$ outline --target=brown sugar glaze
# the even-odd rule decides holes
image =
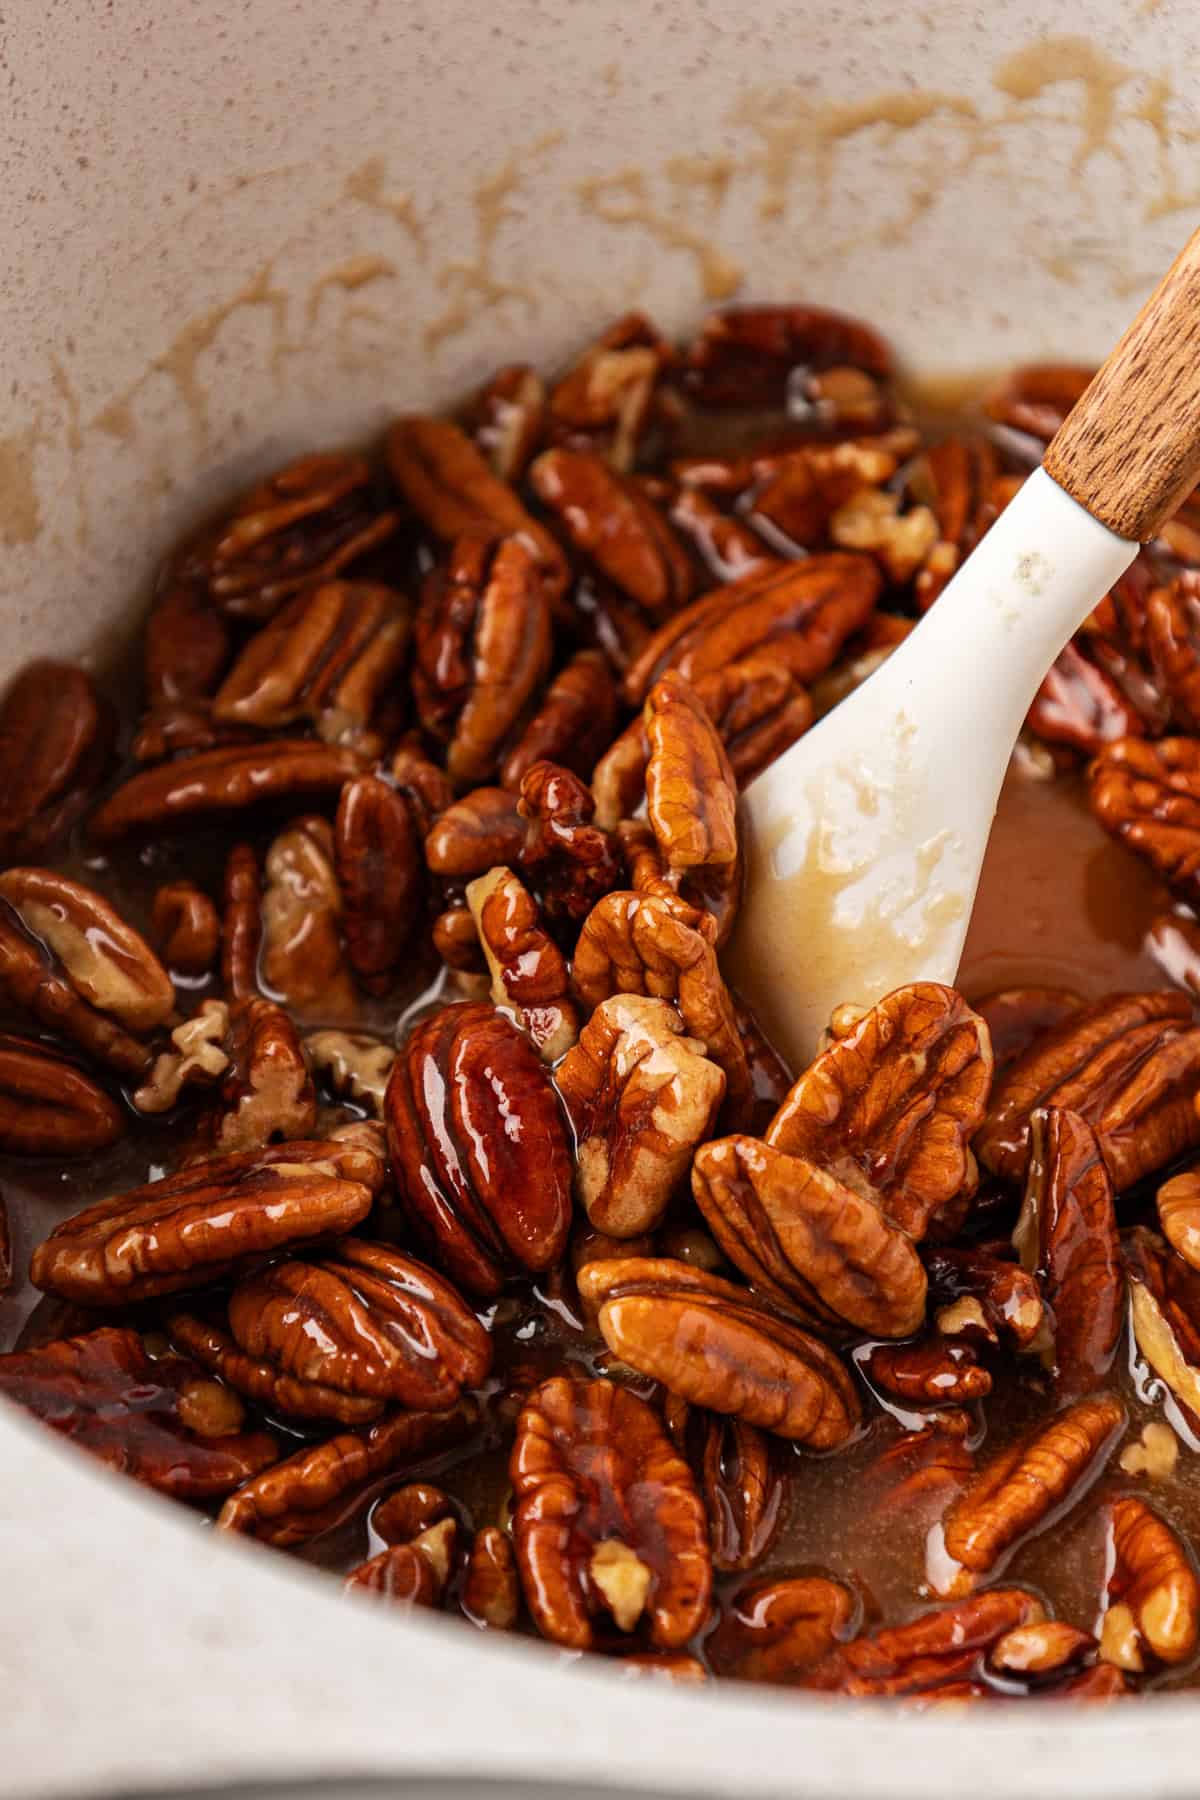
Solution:
[[[1088,997],[1118,988],[1162,986],[1163,974],[1144,949],[1144,934],[1167,897],[1145,867],[1108,839],[1087,810],[1075,772],[1042,779],[1014,764],[1003,790],[959,978],[968,998],[1020,984],[1071,987]],[[873,1420],[858,1444],[827,1457],[779,1443],[772,1450],[789,1477],[781,1531],[752,1578],[818,1571],[846,1578],[890,1620],[915,1612],[914,1572],[922,1567],[930,1515],[899,1516],[887,1506],[888,1482],[870,1475],[887,1446],[918,1422],[917,1411],[896,1406],[894,1419]],[[491,1415],[475,1442],[422,1469],[451,1495],[470,1529],[506,1520],[510,1494],[507,1467],[512,1412],[505,1404],[506,1377],[515,1372],[603,1372],[607,1354],[596,1336],[576,1330],[577,1302],[545,1289],[540,1305],[502,1300],[496,1312],[497,1365],[491,1384]],[[52,1175],[8,1159],[0,1176],[8,1200],[19,1272],[27,1266],[29,1250],[59,1218],[90,1200],[153,1176],[157,1165],[151,1134],[143,1131],[79,1168]],[[1092,1490],[1059,1526],[1037,1535],[1014,1556],[1004,1575],[1043,1594],[1056,1616],[1093,1630],[1099,1613],[1106,1546]],[[343,1524],[295,1552],[303,1560],[340,1573],[384,1547],[371,1525],[372,1505],[398,1482],[393,1474],[351,1508]],[[125,915],[143,926],[153,888],[170,869],[212,870],[202,842],[193,838],[183,850],[157,851],[121,871]],[[5,1349],[60,1334],[63,1303],[41,1296],[23,1280],[0,1301],[0,1329]],[[999,1447],[1045,1408],[1035,1358],[1023,1381],[1002,1380],[987,1401],[987,1448]],[[1171,1479],[1153,1482],[1153,1503],[1188,1533],[1200,1533],[1200,1457],[1183,1450]],[[1130,1412],[1129,1442],[1145,1422],[1162,1416],[1161,1386],[1122,1349],[1115,1379]],[[1160,1676],[1162,1686],[1188,1685],[1196,1672],[1189,1668]],[[96,874],[95,857],[80,857],[69,865],[83,879]],[[1103,1478],[1114,1492],[1130,1485],[1118,1471]],[[719,1582],[730,1593],[750,1578],[733,1574]],[[1169,1401],[1166,1412],[1182,1433],[1188,1430]],[[983,1441],[977,1410],[974,1443]]]
[[[1093,997],[1113,990],[1163,987],[1165,975],[1145,949],[1146,930],[1171,901],[1147,867],[1108,838],[1087,809],[1079,770],[1053,772],[1018,754],[1003,790],[958,982],[969,1001],[1010,986],[1047,985]],[[888,1502],[895,1478],[878,1473],[887,1447],[924,1422],[918,1412],[887,1402],[883,1414],[873,1407],[856,1443],[828,1456],[775,1440],[771,1453],[785,1480],[781,1527],[769,1552],[748,1575],[718,1576],[717,1598],[776,1575],[820,1573],[846,1579],[863,1602],[863,1625],[901,1622],[938,1598],[923,1580],[928,1539],[942,1503],[902,1514]],[[436,1481],[451,1496],[468,1531],[508,1522],[511,1498],[507,1466],[517,1390],[558,1371],[603,1375],[612,1361],[597,1334],[585,1326],[570,1276],[559,1272],[502,1297],[487,1316],[496,1342],[496,1365],[483,1396],[483,1424],[473,1441],[421,1466],[420,1478]],[[1103,1609],[1106,1549],[1099,1497],[1133,1489],[1195,1541],[1200,1538],[1200,1445],[1166,1392],[1122,1341],[1111,1377],[1129,1412],[1125,1443],[1135,1443],[1147,1421],[1168,1417],[1183,1441],[1171,1476],[1130,1480],[1115,1460],[1063,1519],[1016,1549],[1001,1576],[1042,1594],[1052,1615],[1092,1632]],[[30,1251],[58,1221],[96,1199],[152,1178],[168,1166],[170,1126],[147,1123],[116,1146],[62,1172],[13,1158],[0,1159],[0,1183],[8,1203],[17,1279],[0,1301],[0,1349],[30,1346],[85,1326],[63,1302],[37,1294],[25,1277]],[[99,881],[131,923],[145,932],[153,893],[163,881],[184,875],[217,892],[224,833],[199,829],[184,837],[100,856],[78,840],[56,864],[81,881]],[[969,1446],[986,1457],[1053,1408],[1037,1357],[1008,1358],[983,1412],[976,1405]],[[383,1548],[371,1514],[381,1495],[400,1484],[394,1472],[355,1500],[340,1523],[294,1553],[303,1560],[340,1573]],[[399,1005],[410,1016],[430,998],[430,967],[420,967],[405,994],[390,995],[375,1024],[390,1027]],[[764,420],[725,418],[723,449],[763,435]],[[960,409],[917,405],[922,424],[950,428]],[[1190,1685],[1199,1674],[1194,1661],[1156,1677],[1156,1687]],[[304,1443],[303,1429],[272,1416],[269,1427],[285,1442]],[[105,683],[116,699],[127,689],[128,671],[116,668]],[[194,1006],[213,985],[201,979],[180,999]],[[634,1390],[655,1399],[656,1384],[627,1372]],[[999,1237],[1012,1228],[1011,1212],[988,1226]],[[1126,1203],[1122,1226],[1141,1215]],[[264,848],[273,828],[265,827],[255,840]]]

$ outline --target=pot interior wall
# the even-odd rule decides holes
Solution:
[[[363,436],[396,410],[445,399],[503,360],[530,358],[550,367],[616,311],[638,304],[674,328],[733,298],[806,298],[859,310],[892,334],[910,364],[937,377],[1022,357],[1098,355],[1189,228],[1197,97],[1183,76],[1200,44],[1200,15],[1173,0],[1078,0],[1066,33],[1038,6],[795,4],[766,0],[751,11],[680,0],[649,9],[617,0],[507,0],[487,8],[452,0],[395,7],[345,0],[334,15],[311,0],[168,6],[144,0],[101,11],[58,0],[7,20],[7,130],[0,146],[0,511],[6,668],[41,648],[78,653],[140,600],[156,555],[197,511],[296,449]]]
[[[645,6],[625,0],[340,0],[125,0],[107,10],[68,0],[21,1],[0,23],[0,677],[35,652],[97,653],[143,597],[155,559],[194,515],[295,451],[366,436],[395,411],[446,400],[507,359],[554,364],[618,311],[636,305],[679,330],[721,301],[802,298],[859,311],[892,335],[911,368],[942,377],[1035,356],[1099,356],[1193,224],[1200,12],[1180,0],[1075,0],[1068,21],[1043,5],[762,0],[753,9],[687,0]],[[413,1624],[371,1619],[280,1568],[266,1573],[81,1466],[72,1485],[63,1448],[8,1414],[0,1418],[0,1535],[9,1552],[9,1757],[0,1792],[122,1792],[196,1777],[452,1768],[523,1775],[536,1732],[540,1774],[718,1792],[1009,1795],[1029,1785],[1060,1794],[1129,1791],[1144,1774],[1144,1722],[1005,1723],[1005,1743],[908,1719],[898,1753],[894,1715],[819,1720],[798,1702],[740,1693],[691,1710],[682,1696],[601,1686],[601,1676],[559,1669],[540,1709],[529,1692],[551,1667]],[[1193,1791],[1192,1712],[1156,1711],[1154,1791]]]

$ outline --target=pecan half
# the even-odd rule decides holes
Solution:
[[[519,879],[508,868],[498,867],[468,885],[466,895],[490,975],[492,1000],[497,1007],[509,1009],[547,1063],[555,1063],[572,1046],[578,1034],[578,1016],[571,996],[567,966],[560,950],[542,927],[536,903]]]
[[[1097,1646],[1093,1636],[1063,1621],[1046,1619],[1039,1622],[1015,1627],[994,1644],[988,1656],[988,1666],[998,1673],[1028,1676],[1057,1675],[1091,1655]]]
[[[776,656],[797,682],[808,682],[828,668],[847,638],[864,627],[874,608],[882,585],[879,569],[870,558],[847,552],[832,552],[793,563],[777,563],[703,595],[660,627],[631,662],[623,682],[629,702],[640,703],[659,676],[672,667],[692,683],[758,651]]]
[[[387,690],[404,665],[409,627],[409,615],[401,595],[378,583],[334,581],[308,588],[294,597],[244,648],[212,700],[212,716],[217,725],[248,725],[271,730],[307,721],[326,742],[355,742],[369,727]]]
[[[961,1195],[973,1193],[975,1174],[969,1143],[986,1107],[993,1060],[985,1025],[954,990],[932,983],[918,983],[897,990],[868,1011],[851,1030],[830,1045],[797,1081],[765,1134],[770,1147],[814,1163],[849,1187],[874,1199],[888,1219],[919,1242]]]
[[[1111,1181],[1093,1132],[1079,1115],[1055,1107],[1033,1114],[1028,1178],[1022,1211],[1014,1236],[1026,1268],[1035,1272],[1054,1319],[1053,1378],[1055,1393],[1069,1399],[1099,1388],[1111,1364],[1124,1321],[1125,1287]]]
[[[1136,1229],[1124,1246],[1129,1281],[1132,1331],[1142,1356],[1188,1413],[1200,1420],[1200,1274],[1166,1248],[1162,1241],[1143,1228]]]
[[[223,891],[221,976],[225,992],[231,1001],[250,997],[258,993],[258,961],[262,936],[260,875],[257,855],[252,846],[240,843],[231,849],[226,860],[223,882]]]
[[[33,1255],[30,1275],[35,1286],[87,1305],[114,1305],[204,1285],[227,1272],[245,1257],[349,1230],[366,1216],[383,1173],[377,1160],[360,1150],[324,1141],[308,1141],[213,1159],[97,1204],[58,1225]]]
[[[339,800],[333,835],[333,860],[341,901],[345,953],[359,983],[370,993],[384,994],[412,949],[411,940],[424,912],[427,890],[422,825],[411,796],[372,774],[346,783]]]
[[[574,586],[571,596],[572,610],[582,630],[584,641],[602,653],[616,676],[622,676],[635,656],[639,654],[651,635],[651,627],[646,615],[632,602],[625,599],[607,584],[586,572]]]
[[[1146,1667],[1146,1658],[1171,1666],[1191,1658],[1200,1635],[1200,1587],[1190,1555],[1179,1536],[1140,1499],[1127,1495],[1114,1502],[1111,1515],[1112,1568],[1106,1594],[1107,1608],[1101,1629],[1100,1657],[1125,1669],[1139,1671]]]
[[[1078,1402],[991,1459],[947,1512],[944,1522],[944,1542],[947,1555],[972,1574],[987,1574],[1027,1534],[1045,1525],[1076,1500],[1101,1471],[1125,1423],[1125,1409],[1114,1395],[1103,1395]]]
[[[454,803],[454,789],[444,769],[427,755],[418,734],[414,732],[402,740],[392,754],[389,773],[392,781],[410,800],[422,830],[427,831],[435,818]]]
[[[268,1433],[243,1433],[244,1411],[238,1398],[178,1357],[151,1360],[138,1333],[128,1329],[101,1328],[82,1336],[64,1338],[35,1349],[0,1356],[0,1391],[101,1461],[159,1491],[185,1501],[221,1498],[277,1460],[278,1445]]]
[[[504,761],[501,773],[502,786],[517,792],[527,771],[538,761],[550,761],[584,778],[590,776],[598,758],[611,742],[617,722],[617,694],[607,661],[599,650],[584,649],[566,663],[546,689],[536,711]]]
[[[216,1374],[230,1388],[273,1413],[308,1419],[330,1419],[346,1425],[370,1422],[384,1411],[384,1401],[373,1397],[348,1394],[333,1386],[282,1373],[270,1363],[245,1353],[225,1330],[210,1320],[182,1311],[169,1312],[165,1323],[172,1342],[198,1364]]]
[[[752,657],[707,674],[695,683],[695,693],[716,727],[738,787],[744,787],[807,730],[813,719],[813,701],[788,668],[773,666],[769,648],[761,658]]]
[[[313,815],[297,820],[273,840],[265,857],[265,884],[261,901],[262,938],[259,969],[264,982],[292,1013],[336,1022],[352,1018],[357,1010],[357,1000],[344,952],[341,925],[343,907],[341,891],[335,870],[333,832],[328,820]]]
[[[780,1436],[821,1448],[835,1448],[853,1435],[860,1416],[854,1385],[841,1362],[824,1344],[727,1281],[670,1259],[630,1258],[590,1264],[578,1273],[578,1287],[585,1304],[597,1308],[600,1329],[609,1348],[631,1366],[656,1379],[685,1400],[723,1414],[733,1414]]]
[[[216,1520],[219,1528],[236,1531],[283,1549],[304,1543],[334,1527],[360,1503],[371,1482],[394,1471],[412,1468],[469,1438],[479,1423],[479,1409],[474,1399],[466,1398],[440,1412],[397,1412],[361,1431],[341,1433],[318,1445],[306,1447],[245,1484],[225,1502]]]
[[[64,835],[82,811],[110,761],[116,719],[85,672],[70,664],[40,658],[26,665],[9,686],[0,705],[0,861],[40,855]]]
[[[619,1238],[595,1229],[585,1222],[577,1220],[569,1246],[569,1259],[572,1273],[576,1278],[580,1271],[590,1263],[605,1260],[616,1260],[656,1255],[660,1241],[653,1232],[630,1238]],[[576,1293],[580,1308],[593,1330],[596,1324],[595,1310]],[[686,1257],[680,1256],[678,1260],[685,1261]]]
[[[456,902],[439,914],[431,926],[431,941],[434,949],[443,962],[465,982],[469,977],[482,977],[486,964],[475,920],[467,906]]]
[[[131,756],[140,764],[159,763],[171,758],[213,749],[220,746],[248,745],[261,741],[261,734],[249,727],[217,726],[212,719],[210,702],[205,698],[160,707],[145,713],[130,746]]]
[[[919,1404],[934,1403],[956,1405],[982,1398],[992,1391],[991,1373],[978,1362],[971,1346],[966,1343],[947,1343],[944,1339],[933,1337],[902,1345],[876,1345],[861,1364],[869,1383],[899,1400]]]
[[[468,1556],[461,1595],[461,1607],[467,1618],[478,1627],[496,1630],[511,1630],[517,1622],[520,1609],[520,1584],[513,1542],[505,1531],[493,1525],[477,1532]]]
[[[1119,740],[1141,735],[1143,728],[1139,715],[1112,675],[1092,661],[1073,640],[1066,645],[1043,680],[1028,715],[1028,728],[1046,743],[1066,745],[1090,755]]]
[[[220,1075],[215,1102],[198,1120],[195,1139],[199,1154],[245,1152],[281,1140],[309,1136],[316,1122],[316,1096],[297,1030],[287,1012],[273,1002],[254,995],[229,1007],[228,1027],[220,1047],[228,1062]]]
[[[442,1489],[429,1482],[409,1482],[392,1491],[371,1510],[370,1523],[372,1532],[388,1545],[408,1542],[430,1527],[453,1513],[452,1503]]]
[[[378,1198],[386,1205],[390,1191],[390,1169],[388,1165],[386,1130],[380,1119],[366,1118],[352,1118],[332,1125],[328,1133],[329,1140],[371,1154],[385,1171],[385,1179]],[[344,1109],[331,1108],[329,1113],[334,1114]]]
[[[391,1546],[349,1572],[343,1584],[346,1592],[370,1593],[393,1603],[436,1607],[440,1605],[453,1568],[457,1531],[456,1520],[447,1518],[417,1535],[411,1542]]]
[[[905,1337],[917,1330],[925,1317],[926,1273],[908,1235],[891,1224],[876,1204],[801,1156],[789,1156],[747,1136],[736,1136],[703,1145],[694,1158],[691,1187],[698,1205],[726,1256],[755,1287],[784,1308],[820,1325],[844,1323],[881,1337]]]
[[[602,451],[611,467],[624,471],[632,466],[641,436],[648,423],[659,375],[672,359],[671,348],[642,314],[634,312],[619,317],[579,356],[550,392],[547,423],[556,439]]]
[[[860,1607],[846,1586],[827,1578],[812,1576],[762,1580],[738,1591],[705,1647],[717,1674],[744,1680],[790,1683],[817,1667],[852,1629]]]
[[[131,1032],[146,1032],[162,1024],[175,1008],[174,986],[148,944],[94,891],[51,870],[36,868],[10,868],[0,875],[0,896],[13,909],[26,929],[43,943],[61,965],[73,989],[86,1004],[111,1017]]]
[[[725,1093],[725,1078],[698,1040],[687,1036],[681,1016],[665,1001],[633,995],[614,996],[597,1008],[557,1073],[557,1084],[570,1114],[577,1143],[575,1189],[593,1227],[616,1237],[630,1237],[655,1228],[685,1175],[694,1150],[708,1134]]]
[[[538,372],[525,363],[502,366],[474,395],[465,410],[462,423],[490,465],[492,472],[504,483],[520,481],[541,440],[545,419],[545,386]]]
[[[603,1380],[577,1383],[557,1376],[533,1390],[520,1416],[509,1470],[516,1501],[513,1523],[514,1544],[527,1606],[542,1635],[572,1649],[589,1649],[596,1642],[596,1614],[607,1613],[618,1633],[633,1633],[646,1615],[649,1642],[662,1649],[681,1649],[704,1622],[708,1611],[712,1574],[704,1514],[691,1474],[649,1407],[630,1392]]]
[[[398,521],[396,512],[378,510],[371,495],[371,469],[363,457],[335,452],[305,455],[286,465],[248,490],[230,511],[171,560],[175,576],[198,583],[220,610],[234,617],[268,619],[294,591],[321,577],[330,578],[391,537]]]
[[[12,868],[0,875],[0,964],[0,987],[43,1024],[73,1038],[85,1051],[124,1075],[140,1074],[149,1061],[149,1051],[139,1037],[165,1021],[175,1006],[174,985],[149,946],[95,891],[54,872],[36,868]]]
[[[428,417],[411,416],[398,419],[387,437],[387,459],[393,479],[423,523],[445,544],[466,532],[479,531],[523,537],[532,544],[551,593],[560,594],[567,584],[568,568],[564,552],[550,533],[531,517],[513,489],[495,475],[471,440],[452,423]]]
[[[463,1389],[480,1386],[491,1365],[491,1340],[456,1292],[425,1266],[391,1248],[347,1236],[320,1261],[284,1261],[241,1279],[229,1299],[229,1327],[242,1350],[297,1381],[317,1383],[344,1393],[390,1401],[412,1410],[432,1411],[455,1403]]]
[[[1010,371],[984,399],[984,409],[993,420],[1047,443],[1053,437],[1090,382],[1095,371],[1090,366],[1063,364],[1024,364]]]
[[[1100,1662],[1052,1690],[1050,1698],[1105,1702],[1129,1693],[1132,1687],[1123,1672],[1109,1664]]]
[[[805,1677],[804,1686],[854,1696],[895,1696],[928,1691],[970,1677],[994,1644],[1016,1627],[1040,1622],[1045,1613],[1038,1598],[1018,1588],[993,1588],[923,1614],[907,1623],[859,1636],[834,1650]]]
[[[936,1318],[938,1330],[945,1336],[962,1336],[969,1342],[992,1344],[1006,1341],[1020,1352],[1034,1348],[1041,1340],[1045,1322],[1045,1307],[1036,1278],[1014,1261],[1006,1261],[974,1245],[961,1247],[939,1246],[925,1249],[924,1257],[932,1299],[939,1308]]]
[[[716,582],[729,583],[769,566],[775,566],[778,560],[761,537],[736,514],[723,511],[702,488],[684,483],[672,497],[668,510],[670,521],[691,547]]]
[[[1005,477],[1000,475],[995,449],[987,438],[952,436],[926,448],[909,470],[904,486],[909,496],[931,507],[938,526],[938,539],[926,557],[915,584],[916,603],[922,612],[927,610],[1003,508]]]
[[[1200,740],[1180,736],[1152,743],[1128,736],[1104,748],[1089,770],[1091,809],[1106,830],[1144,857],[1156,872],[1187,901],[1200,900]]]
[[[495,866],[515,864],[521,856],[526,839],[527,821],[518,809],[517,797],[503,788],[479,787],[452,804],[434,820],[425,839],[424,852],[428,869],[440,877],[463,881],[486,873]]]
[[[228,622],[197,583],[172,578],[168,570],[160,581],[145,624],[142,650],[144,695],[148,712],[138,733],[139,743],[161,732],[165,738],[189,712],[208,718],[208,700],[218,687],[230,657],[232,640]],[[143,755],[136,743],[133,751],[138,760],[154,760]]]
[[[572,921],[583,920],[595,902],[618,883],[621,863],[611,836],[592,824],[595,803],[589,788],[567,769],[543,760],[529,767],[522,779],[518,809],[527,822],[520,858],[521,868],[538,884],[547,916]]]
[[[258,744],[229,744],[141,771],[115,790],[92,815],[88,829],[95,842],[111,843],[133,832],[185,829],[197,818],[239,811],[252,806],[333,792],[365,770],[362,758],[354,748],[302,739],[281,738]]]
[[[1028,1155],[1031,1114],[1039,1107],[1051,1106],[1078,1113],[1092,1129],[1118,1194],[1200,1140],[1200,1124],[1192,1100],[1200,1084],[1200,1029],[1190,1028],[1192,1006],[1186,994],[1164,992],[1110,996],[1070,1015],[1062,1025],[1040,1036],[996,1080],[987,1114],[974,1142],[981,1162],[994,1173],[1013,1180],[1023,1179]]]
[[[848,366],[886,380],[892,372],[892,353],[884,340],[866,324],[846,314],[809,306],[737,306],[708,315],[689,349],[684,366],[684,382],[688,391],[705,407],[749,407],[784,403],[800,375]]]
[[[714,1568],[728,1572],[743,1572],[753,1567],[767,1553],[782,1521],[784,1482],[773,1461],[768,1437],[744,1420],[726,1418],[667,1396],[666,1420],[671,1436],[692,1467],[706,1510]]]
[[[649,501],[634,480],[618,473],[599,456],[585,451],[557,448],[546,451],[531,465],[530,480],[537,497],[560,519],[576,548],[594,563],[600,574],[652,617],[673,612],[687,602],[694,585],[693,569],[686,551],[665,516]]]
[[[458,786],[486,781],[500,766],[506,745],[521,731],[549,673],[552,656],[550,603],[537,558],[528,541],[520,535],[496,539],[468,533],[455,541],[445,568],[437,567],[427,579],[416,621],[413,690],[424,727],[447,744],[446,767]]]
[[[1156,667],[1148,626],[1148,599],[1160,575],[1144,551],[1088,616],[1070,648],[1079,653],[1083,666],[1090,663],[1103,678],[1110,697],[1101,715],[1108,732],[1108,743],[1120,734],[1113,728],[1122,713],[1130,719],[1126,735],[1160,737],[1170,725],[1171,704],[1162,671]],[[1104,742],[1083,740],[1082,747],[1092,751],[1103,749]],[[1031,710],[1030,723],[1036,724],[1037,706]]]
[[[1200,731],[1200,584],[1195,570],[1188,570],[1166,586],[1153,589],[1146,598],[1145,620],[1148,655],[1169,700],[1172,722],[1177,729],[1192,735]]]
[[[72,1157],[105,1148],[123,1136],[127,1122],[120,1106],[81,1070],[59,1052],[38,1041],[9,1034],[0,1034],[0,1146],[7,1155]]]
[[[563,1254],[569,1229],[571,1169],[565,1129],[550,1080],[532,1046],[510,1021],[486,1004],[468,1003],[444,1008],[418,1026],[397,1057],[385,1098],[390,1154],[402,1206],[434,1261],[471,1294],[495,1295],[510,1269],[540,1270],[551,1267]]]
[[[152,925],[168,967],[188,976],[201,976],[210,972],[217,958],[221,932],[221,924],[216,908],[210,898],[192,882],[184,879],[165,883],[156,890],[152,908]]]
[[[684,897],[709,906],[718,922],[718,944],[725,942],[731,930],[741,885],[736,824],[736,784],[719,735],[694,692],[679,674],[669,673],[657,681],[646,698],[644,713],[649,749],[646,776],[647,815],[669,872],[684,885]]]
[[[608,894],[589,912],[577,943],[572,966],[574,985],[584,1005],[596,1009],[615,995],[642,995],[673,1002],[689,1035],[698,1040],[726,1077],[726,1122],[734,1126],[748,1121],[753,1095],[750,1065],[730,994],[719,971],[715,948],[716,927],[710,916],[667,893],[646,899],[633,892],[616,891]]]
[[[1161,1228],[1172,1248],[1193,1268],[1200,1269],[1200,1170],[1194,1169],[1177,1175],[1159,1187],[1156,1197],[1156,1207]]]

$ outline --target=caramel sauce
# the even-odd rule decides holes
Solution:
[[[358,256],[327,271],[312,284],[308,299],[307,318],[310,323],[316,319],[324,295],[332,289],[348,294],[356,293],[366,286],[379,281],[393,279],[398,273],[396,264],[387,258],[373,255]]]
[[[664,249],[685,249],[694,258],[704,298],[717,301],[730,299],[741,285],[745,271],[710,238],[680,220],[677,209],[660,209],[651,205],[646,177],[640,170],[632,169],[582,183],[577,190],[583,208],[611,225],[641,227]],[[711,199],[719,197],[730,175],[718,164],[699,172],[675,158],[667,172],[675,183],[703,187]]]
[[[959,983],[969,999],[1015,985],[1046,985],[1096,996],[1110,990],[1166,986],[1166,977],[1145,950],[1146,932],[1168,898],[1143,864],[1104,835],[1087,808],[1080,774],[1038,779],[1016,760],[1003,790],[965,950]],[[925,1421],[920,1409],[884,1401],[847,1448],[825,1456],[776,1440],[771,1451],[786,1480],[780,1530],[753,1573],[718,1578],[718,1602],[753,1580],[818,1570],[847,1580],[861,1599],[867,1624],[902,1621],[932,1603],[939,1503],[903,1512],[888,1498],[897,1476],[879,1476],[883,1452]],[[482,1396],[482,1421],[474,1441],[422,1466],[420,1474],[447,1489],[467,1530],[508,1522],[511,1498],[507,1467],[514,1418],[513,1389],[565,1369],[583,1375],[611,1371],[651,1398],[655,1385],[614,1367],[597,1334],[585,1327],[570,1277],[558,1272],[507,1292],[487,1315],[496,1343],[496,1367]],[[1111,1379],[1129,1414],[1124,1444],[1136,1444],[1145,1424],[1166,1418],[1180,1435],[1181,1452],[1167,1473],[1127,1475],[1115,1455],[1095,1486],[1052,1527],[1019,1545],[1001,1574],[1040,1593],[1055,1615],[1089,1631],[1096,1627],[1107,1567],[1101,1502],[1118,1491],[1136,1490],[1190,1538],[1200,1540],[1200,1446],[1182,1415],[1123,1342]],[[24,1276],[31,1250],[58,1221],[92,1202],[159,1175],[172,1165],[172,1125],[143,1121],[131,1137],[81,1164],[58,1169],[25,1159],[0,1158],[0,1186],[8,1203],[17,1276],[12,1291],[0,1296],[0,1348],[29,1345],[87,1328],[95,1321],[31,1288]],[[160,882],[185,876],[216,893],[226,834],[203,828],[186,837],[97,856],[78,838],[57,861],[66,873],[100,886],[132,924],[146,931],[152,897]],[[1054,1408],[1039,1359],[1000,1357],[994,1394],[970,1410],[970,1445],[981,1462]],[[355,1498],[341,1523],[294,1553],[307,1562],[341,1573],[383,1546],[370,1521],[377,1500],[406,1478],[392,1473]],[[406,989],[363,1017],[362,1026],[402,1036],[409,1021],[436,998],[421,966]],[[919,411],[932,430],[948,429],[966,408],[969,393],[959,383],[926,385]],[[307,1442],[304,1427],[249,1409],[251,1424],[267,1423],[287,1450]],[[107,684],[127,714],[135,680],[130,657],[112,667]],[[1159,1688],[1192,1684],[1198,1672],[1194,1662],[1154,1678]],[[724,427],[731,438],[754,439],[754,420],[729,418]],[[1123,1225],[1145,1214],[1147,1196],[1133,1195],[1123,1204]],[[989,1216],[988,1231],[1004,1236],[1014,1223],[1012,1209]],[[211,987],[202,979],[180,993],[189,1012]],[[128,1314],[131,1323],[153,1331],[157,1314],[151,1305]],[[375,277],[364,266],[340,286]],[[267,824],[255,834],[264,848],[276,827]]]
[[[1074,167],[1078,171],[1096,151],[1109,146],[1117,116],[1117,93],[1132,77],[1132,71],[1106,55],[1091,39],[1072,34],[1035,40],[1005,60],[992,74],[995,86],[1019,103],[1037,99],[1048,89],[1063,83],[1078,83],[1082,94],[1079,118],[1081,132],[1074,156]]]
[[[1162,973],[1143,946],[1153,918],[1167,906],[1167,896],[1144,862],[1132,856],[1104,832],[1087,809],[1081,777],[1068,775],[1045,781],[1012,770],[1002,792],[960,968],[959,985],[970,998],[1008,987],[1042,985],[1072,988],[1089,998],[1116,990],[1167,986]]]
[[[379,154],[369,158],[347,176],[343,188],[346,198],[358,201],[399,223],[411,239],[415,248],[424,256],[428,250],[425,227],[417,212],[411,195],[406,192],[389,190],[386,159]]]
[[[0,438],[0,544],[10,548],[35,542],[41,532],[41,508],[34,467],[36,454],[41,442],[40,430],[36,423],[19,432]]]

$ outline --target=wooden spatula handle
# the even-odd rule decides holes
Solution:
[[[1197,230],[1095,376],[1049,445],[1043,465],[1055,481],[1109,529],[1130,541],[1147,542],[1200,478],[1200,234]]]

